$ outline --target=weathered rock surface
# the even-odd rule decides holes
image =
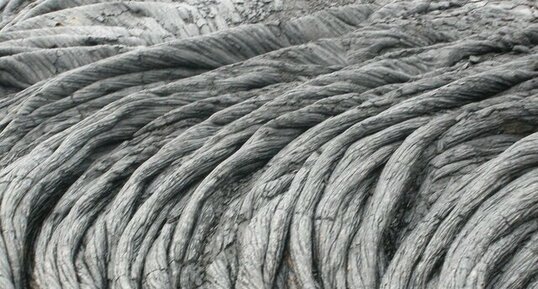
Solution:
[[[0,289],[257,288],[386,288],[538,288],[538,8],[535,1],[319,1],[248,0],[124,1],[86,0],[3,0],[0,6]]]

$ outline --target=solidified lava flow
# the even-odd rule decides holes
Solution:
[[[0,289],[140,289],[211,288],[269,289],[273,288],[342,289],[495,289],[538,288],[538,3],[532,0],[419,0],[326,1],[318,0],[0,0]]]

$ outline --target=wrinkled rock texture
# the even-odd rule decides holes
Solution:
[[[497,1],[400,1],[175,0],[171,1],[47,0],[0,0],[0,289],[89,289],[254,288],[372,289],[538,288],[538,8],[535,0]]]

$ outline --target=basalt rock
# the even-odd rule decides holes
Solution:
[[[538,7],[533,0],[447,1],[369,1],[189,0],[185,1],[5,0],[0,5],[0,289],[47,289],[298,288],[329,289],[538,288]]]

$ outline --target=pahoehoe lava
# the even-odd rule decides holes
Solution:
[[[538,288],[538,3],[533,0],[419,0],[324,1],[320,0],[1,0],[0,5],[0,289],[166,289],[184,288],[431,289],[495,289]]]

